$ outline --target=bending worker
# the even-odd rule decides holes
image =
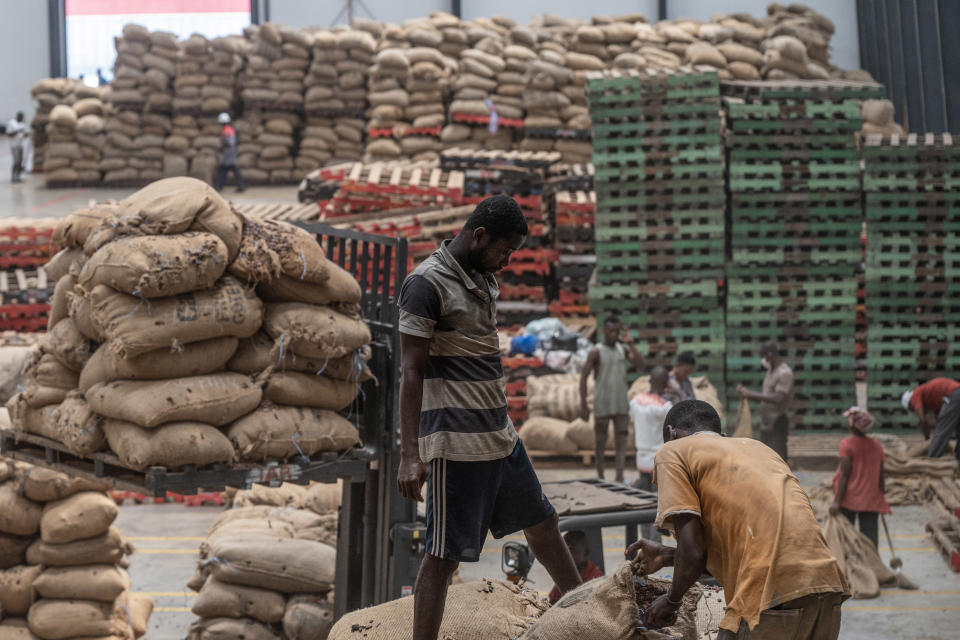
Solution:
[[[902,403],[905,409],[916,414],[925,439],[930,439],[927,456],[933,458],[943,455],[951,438],[960,438],[960,382],[949,378],[934,378],[903,394]],[[960,461],[960,439],[954,451],[956,457]],[[931,424],[936,424],[931,438]]]
[[[680,402],[667,413],[663,428],[664,444],[655,458],[655,480],[658,490],[657,526],[673,528],[678,545],[674,549],[643,538],[626,549],[636,574],[649,575],[668,565],[675,567],[670,591],[652,603],[643,616],[648,628],[661,628],[672,623],[687,591],[706,570],[723,585],[727,604],[718,639],[792,640],[835,640],[839,635],[841,602],[847,597],[846,581],[821,532],[807,496],[783,459],[767,446],[753,439],[721,437],[720,417],[709,404],[697,400]]]

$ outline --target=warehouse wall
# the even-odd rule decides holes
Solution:
[[[501,14],[523,23],[527,22],[533,16],[550,13],[563,17],[586,18],[601,14],[617,15],[635,12],[642,12],[650,22],[656,22],[658,0],[597,0],[590,2],[578,0],[462,0],[462,17],[466,19]]]
[[[346,4],[346,0],[269,0],[269,20],[294,27],[309,26],[331,26]],[[362,17],[371,17],[386,22],[399,23],[408,18],[425,16],[436,10],[450,10],[450,0],[403,0],[402,2],[394,0],[355,0],[355,15]],[[346,11],[337,23],[342,24],[346,23]],[[365,7],[369,8],[370,12],[366,11]]]
[[[802,3],[823,14],[834,22],[836,30],[831,42],[833,62],[839,67],[845,69],[860,69],[860,60],[858,38],[857,4],[848,0],[807,0]],[[718,13],[730,13],[745,12],[758,17],[765,15],[769,0],[667,0],[667,19],[687,17],[705,20]],[[593,6],[601,3],[594,1]]]
[[[0,82],[0,122],[6,123],[19,110],[24,111],[27,122],[31,120],[34,109],[29,90],[38,79],[50,76],[49,34],[47,16],[47,3],[37,0],[26,2],[19,0],[0,0],[0,15],[5,16],[0,21],[0,58],[3,62],[2,78]],[[5,144],[2,150],[6,153]]]

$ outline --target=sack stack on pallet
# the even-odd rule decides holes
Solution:
[[[48,640],[62,640],[75,637],[111,637],[133,640],[145,634],[154,603],[150,597],[130,593],[130,580],[126,572],[133,549],[112,525],[119,510],[100,485],[80,478],[74,478],[46,469],[8,460],[0,460],[0,563],[0,637]]]
[[[728,179],[731,206],[730,221],[731,261],[727,268],[726,358],[729,408],[737,406],[736,384],[756,384],[755,364],[761,342],[776,341],[795,374],[793,407],[799,423],[806,427],[830,428],[836,425],[836,416],[856,401],[849,383],[856,375],[856,338],[857,270],[862,261],[860,185],[860,163],[855,134],[861,129],[860,100],[878,96],[883,87],[838,81],[784,82],[771,85],[733,82],[722,86],[727,127]]]
[[[259,485],[236,494],[233,509],[224,512],[208,530],[206,539],[201,545],[197,570],[187,587],[199,592],[191,610],[198,618],[190,628],[186,638],[197,640],[220,637],[242,637],[254,640],[325,640],[333,622],[333,593],[336,559],[336,545],[340,484],[314,484],[309,487],[285,484],[275,490]]]
[[[767,8],[768,15],[759,22],[766,27],[766,38],[762,44],[764,51],[764,61],[763,74],[765,78],[785,80],[806,79],[828,80],[834,67],[829,54],[829,41],[835,30],[833,22],[821,14],[805,6],[796,4],[785,7],[777,3],[771,3]]]
[[[44,179],[47,186],[72,185],[79,181],[79,172],[74,168],[74,164],[83,160],[79,145],[76,140],[77,115],[73,108],[65,104],[59,104],[54,106],[49,115],[49,121],[46,127],[46,137],[48,144],[45,150],[43,163]],[[98,170],[94,182],[100,179]]]
[[[238,164],[245,173],[245,178],[255,184],[288,184],[305,176],[307,171],[296,171],[294,161],[294,132],[302,128],[302,121],[298,111],[303,105],[304,80],[310,61],[311,36],[305,32],[282,27],[273,23],[266,23],[259,26],[251,26],[246,31],[248,45],[243,72],[239,80],[244,107],[244,118],[237,120],[237,128],[241,135]]]
[[[37,104],[31,124],[31,138],[33,146],[34,166],[43,167],[45,163],[45,155],[49,140],[47,133],[47,127],[50,121],[50,114],[54,107],[61,104],[71,106],[77,101],[86,97],[92,97],[100,94],[101,90],[85,87],[81,81],[70,78],[46,78],[37,82],[31,89],[31,97]]]
[[[328,262],[313,236],[285,223],[247,223],[210,187],[189,177],[158,181],[118,203],[77,212],[60,222],[53,241],[67,248],[47,268],[59,277],[47,338],[28,364],[25,388],[8,403],[14,428],[58,441],[76,455],[89,455],[108,447],[130,468],[169,467],[285,458],[345,450],[358,443],[357,428],[334,412],[349,406],[370,374],[365,365],[371,333],[357,311],[361,288],[348,273]],[[257,282],[270,304],[264,304],[252,289]]]
[[[370,32],[358,29],[345,29],[338,31],[321,30],[313,33],[311,61],[305,81],[304,109],[306,120],[296,162],[298,169],[309,171],[333,161],[355,161],[362,158],[367,90],[366,86],[367,76],[376,52],[376,39]]]
[[[386,28],[379,42],[374,64],[369,68],[367,80],[367,128],[364,162],[399,159],[403,153],[398,142],[393,137],[394,129],[399,126],[408,127],[411,123],[406,120],[405,112],[411,98],[403,87],[411,65],[405,50],[409,45],[405,30],[392,24]]]
[[[41,121],[45,122],[43,136],[34,135],[34,143],[42,146],[39,153],[35,150],[34,164],[42,166],[46,185],[50,187],[98,184],[101,179],[100,162],[104,139],[103,103],[99,97],[103,91],[83,85],[43,80],[34,87],[41,106],[34,120],[35,131]],[[56,97],[56,91],[65,87],[70,87],[70,93],[64,96],[48,111],[40,113],[42,108]]]

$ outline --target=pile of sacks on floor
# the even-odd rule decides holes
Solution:
[[[232,509],[226,511],[211,525],[201,546],[197,570],[187,587],[199,592],[191,611],[200,618],[193,623],[187,635],[188,639],[241,638],[248,640],[325,640],[333,621],[333,602],[338,514],[342,492],[341,484],[285,485],[274,489],[261,485],[234,494]]]
[[[955,456],[947,455],[937,458],[930,458],[926,456],[929,446],[929,441],[909,446],[900,437],[883,434],[875,434],[871,436],[883,444],[885,457],[884,465],[885,497],[890,505],[925,504],[929,498],[928,485],[941,479],[952,479],[958,477],[958,464]]]
[[[675,622],[671,627],[655,631],[638,631],[639,611],[669,589],[670,581],[648,576],[646,586],[639,586],[628,564],[623,564],[612,574],[592,581],[569,592],[552,607],[537,591],[502,580],[487,579],[450,586],[439,636],[446,638],[483,638],[487,640],[575,640],[581,638],[596,640],[666,640],[673,638],[700,640],[716,632],[719,624],[714,598],[706,599],[700,586],[694,586],[685,594]],[[410,636],[413,623],[413,596],[347,614],[334,625],[328,636],[330,640],[397,640]]]
[[[55,230],[53,242],[65,248],[44,268],[57,282],[47,336],[27,364],[21,390],[7,404],[13,428],[59,441],[79,456],[110,448],[126,466],[137,469],[310,457],[319,452],[340,452],[359,444],[357,427],[336,413],[350,406],[370,373],[366,366],[371,334],[359,313],[360,287],[349,273],[329,262],[314,236],[289,224],[245,220],[208,185],[190,178],[172,178],[153,183],[120,202],[100,205],[71,214]]]
[[[0,459],[0,637],[27,640],[63,640],[80,637],[94,637],[133,640],[145,634],[153,606],[152,598],[132,594],[126,568],[133,549],[112,525],[119,510],[101,486],[93,482],[6,459]]]

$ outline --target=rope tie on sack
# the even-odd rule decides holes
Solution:
[[[89,433],[93,433],[99,425],[103,421],[103,417],[98,415],[91,426],[85,430]]]
[[[303,451],[297,442],[298,439],[300,439],[301,435],[299,432],[289,437],[294,446],[297,450],[299,454],[301,461],[305,463],[309,463],[310,459]]]
[[[282,363],[284,355],[284,346],[285,334],[281,334],[279,338],[277,343],[279,347],[279,351],[277,364],[278,368]]]
[[[323,364],[319,370],[317,371],[315,375],[322,375],[326,369],[329,363],[330,359],[330,358],[328,354]]]
[[[307,274],[307,264],[304,251],[301,249],[300,255],[300,259],[303,265],[303,269],[299,280],[304,280]]]

